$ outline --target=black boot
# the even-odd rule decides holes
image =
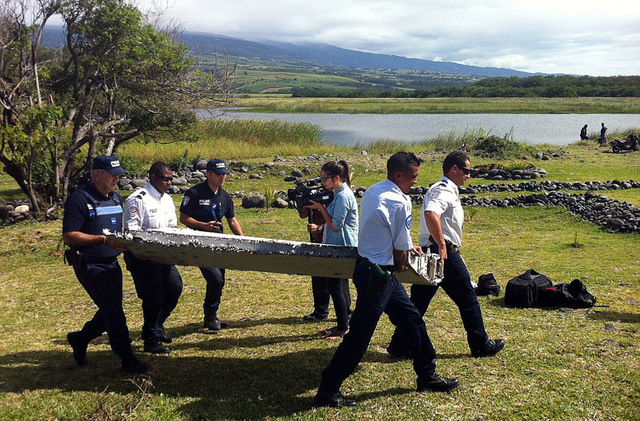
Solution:
[[[75,331],[67,334],[67,342],[71,345],[73,352],[74,359],[78,365],[86,365],[87,361],[87,348],[89,341],[86,339],[81,331]]]

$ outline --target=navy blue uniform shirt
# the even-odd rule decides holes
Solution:
[[[123,212],[121,196],[116,192],[111,192],[109,196],[105,196],[97,190],[93,184],[89,184],[75,191],[66,201],[63,222],[62,232],[80,232],[93,235],[103,235],[105,228],[114,233],[122,232],[122,220]],[[78,247],[84,258],[89,259],[115,257],[121,253],[104,244],[97,244],[88,246]]]
[[[222,222],[223,216],[228,220],[235,217],[234,203],[229,193],[221,187],[214,194],[206,180],[188,190],[184,196],[179,211],[201,222],[208,222],[215,221]],[[223,232],[222,225],[220,232]]]

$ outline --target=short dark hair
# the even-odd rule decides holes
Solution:
[[[410,170],[414,166],[419,167],[423,160],[412,153],[400,151],[394,154],[388,159],[387,164],[387,177],[390,178],[397,172],[405,172]]]
[[[458,166],[458,168],[462,168],[466,167],[466,162],[470,160],[468,155],[463,150],[457,150],[459,151],[454,151],[448,154],[443,162],[443,174],[446,175],[453,166]]]
[[[162,176],[164,171],[167,170],[171,171],[171,169],[169,165],[163,162],[159,161],[157,161],[152,164],[149,170],[149,175],[151,175]]]

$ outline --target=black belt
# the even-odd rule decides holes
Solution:
[[[445,241],[446,249],[449,250],[459,251],[459,246],[455,245],[450,241],[445,239]],[[438,247],[437,243],[435,241],[432,236],[429,236],[429,241],[434,245],[437,247]]]
[[[84,258],[83,256],[83,259],[86,263],[101,264],[111,263],[117,260],[117,256],[112,256],[110,257],[105,257],[99,258],[101,257],[88,258]]]
[[[393,265],[377,265],[384,271],[394,272],[395,270],[395,266]],[[370,264],[374,264],[366,258],[362,257],[363,256],[358,255],[356,259],[356,263],[360,263],[361,261],[365,261],[369,263]]]

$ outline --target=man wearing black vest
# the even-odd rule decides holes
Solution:
[[[244,235],[240,224],[235,216],[234,204],[229,193],[222,188],[228,173],[225,162],[221,159],[212,159],[207,162],[206,175],[207,180],[189,189],[184,196],[180,208],[180,222],[192,229],[211,232],[223,233],[222,221],[225,217],[229,226],[234,235]],[[218,268],[200,267],[201,272],[206,281],[206,293],[203,306],[204,312],[204,328],[210,330],[217,331],[228,326],[227,322],[221,322],[218,317],[218,312],[223,288],[225,284],[225,269]]]
[[[100,336],[107,331],[112,351],[121,358],[122,366],[125,371],[133,373],[142,373],[148,370],[149,366],[135,357],[131,348],[131,342],[122,303],[122,272],[117,257],[123,249],[105,235],[106,231],[114,233],[122,232],[122,197],[115,191],[120,176],[126,173],[116,156],[99,156],[94,159],[90,183],[74,192],[66,201],[63,223],[63,241],[72,248],[67,256],[70,260],[78,279],[98,308],[93,318],[85,324],[81,330],[68,333],[67,339],[73,350],[74,359],[78,365],[87,364],[87,346],[91,340]]]

